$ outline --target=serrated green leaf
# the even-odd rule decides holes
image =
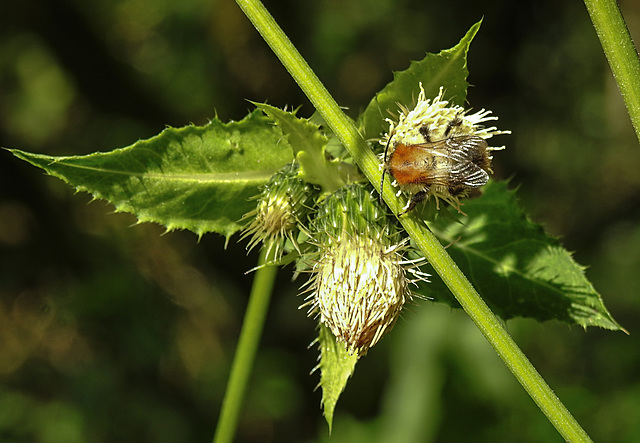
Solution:
[[[357,354],[351,355],[348,353],[344,344],[337,342],[335,337],[329,328],[321,324],[319,327],[319,335],[318,339],[320,350],[320,360],[319,367],[321,371],[321,379],[320,384],[323,393],[322,398],[323,409],[325,418],[331,431],[334,410],[339,397],[344,390],[348,380],[353,373],[358,359]]]
[[[359,127],[365,139],[379,138],[389,127],[384,120],[398,114],[398,103],[410,108],[417,99],[419,92],[419,83],[422,83],[427,98],[434,97],[438,94],[440,86],[445,87],[445,98],[455,105],[463,105],[466,97],[468,71],[467,66],[467,53],[471,42],[481,25],[480,21],[473,25],[457,45],[450,49],[444,50],[437,54],[428,53],[425,58],[419,61],[413,61],[408,69],[394,73],[394,80],[387,85],[373,98],[358,120]]]
[[[332,192],[345,184],[341,177],[338,162],[328,160],[325,154],[325,150],[328,140],[320,131],[319,126],[306,119],[298,118],[295,113],[282,110],[266,104],[253,103],[278,125],[292,147],[294,155],[300,166],[300,177],[310,183],[318,185],[326,192]]]
[[[462,209],[468,215],[459,221],[448,217],[441,217],[428,225],[444,244],[451,244],[448,251],[467,277],[496,314],[505,319],[516,317],[527,317],[542,321],[554,319],[570,324],[600,327],[615,330],[622,329],[606,309],[600,296],[584,275],[584,268],[576,263],[569,252],[561,246],[558,240],[546,234],[542,228],[528,219],[517,202],[514,191],[509,191],[505,182],[490,182],[485,188],[482,198],[466,200]],[[453,306],[460,307],[441,281],[434,279],[433,283],[421,285],[417,292]]]
[[[187,229],[200,236],[207,232],[216,232],[228,238],[242,227],[237,221],[256,204],[250,199],[272,174],[293,159],[290,146],[281,140],[282,134],[259,111],[255,111],[240,122],[223,123],[216,119],[203,127],[168,128],[158,135],[147,140],[138,141],[129,147],[81,156],[55,157],[11,150],[14,155],[65,181],[79,191],[89,192],[96,198],[107,200],[113,204],[118,212],[134,213],[140,222],[155,222],[165,226],[168,230]]]

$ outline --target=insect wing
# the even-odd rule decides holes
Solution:
[[[425,158],[431,159],[425,175],[425,184],[432,185],[436,185],[449,186],[450,182],[450,176],[451,164],[455,164],[456,160],[452,156],[451,150],[447,143],[447,139],[431,142],[413,145],[422,152]]]
[[[485,156],[488,145],[486,141],[479,136],[462,136],[452,137],[434,142],[421,143],[410,146],[413,148],[429,154],[435,157],[444,157],[450,159],[455,163],[477,162]]]
[[[481,137],[469,135],[450,137],[442,140],[411,145],[402,145],[404,156],[422,159],[428,165],[425,176],[420,182],[429,185],[460,186],[475,188],[485,185],[489,179],[488,173],[481,165],[488,164],[487,153],[487,142]],[[411,154],[410,150],[415,150],[417,154]]]
[[[450,171],[450,177],[452,182],[461,184],[468,187],[475,188],[483,186],[488,182],[489,178],[488,172],[475,164],[467,161],[467,162],[459,164],[458,167],[454,168]]]
[[[486,141],[480,137],[476,136],[461,136],[457,137],[452,137],[445,140],[447,147],[450,152],[451,158],[458,162],[463,163],[468,161],[476,163],[484,157],[485,157],[488,145]]]

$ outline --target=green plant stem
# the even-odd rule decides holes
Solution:
[[[637,53],[619,8],[615,0],[584,0],[585,4],[617,83],[639,140],[640,140],[640,60]]]
[[[424,224],[412,215],[400,219],[407,232],[416,243],[437,272],[512,372],[556,428],[567,441],[577,442],[590,441],[589,437],[556,396],[507,333],[497,318],[489,309],[446,251]],[[344,145],[368,179],[377,187],[380,178],[379,162],[351,120],[342,112],[337,104],[270,14],[258,0],[235,0],[310,100],[314,106]],[[383,198],[396,213],[401,209],[390,187],[386,187]]]
[[[251,292],[231,370],[230,376],[227,387],[214,437],[214,443],[228,443],[232,441],[236,431],[239,414],[261,336],[277,271],[277,266],[263,265],[267,260],[264,247],[259,258],[259,266],[256,270]]]

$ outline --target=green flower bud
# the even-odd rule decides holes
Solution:
[[[258,202],[255,209],[244,216],[242,220],[249,220],[243,231],[241,239],[251,237],[247,247],[249,251],[261,242],[267,250],[267,256],[272,257],[274,261],[280,260],[285,250],[287,240],[299,252],[298,236],[301,230],[306,231],[305,225],[309,209],[317,192],[312,186],[298,177],[298,165],[292,164],[275,173],[256,198]]]
[[[427,275],[420,272],[415,261],[408,261],[403,256],[407,242],[402,240],[395,224],[388,218],[377,200],[362,185],[345,186],[321,202],[313,226],[314,240],[318,247],[318,255],[312,259],[312,276],[309,282],[307,302],[303,306],[309,307],[309,315],[318,315],[321,323],[329,327],[338,340],[344,343],[349,353],[363,355],[392,329],[405,303],[413,296],[408,285],[413,281],[407,277],[408,269],[420,279],[425,279]]]

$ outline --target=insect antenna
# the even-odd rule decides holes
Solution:
[[[383,196],[382,196],[384,180],[385,174],[387,170],[387,154],[390,142],[392,137],[389,137],[389,138],[386,145],[384,155],[384,165],[381,178],[380,187],[379,197],[380,199],[380,203],[383,204]]]

